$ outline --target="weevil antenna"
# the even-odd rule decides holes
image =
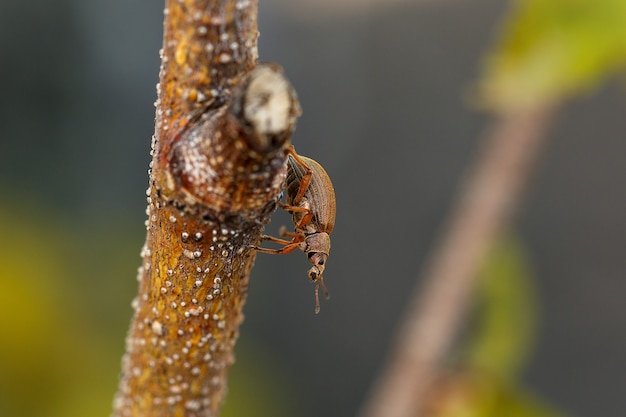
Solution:
[[[320,310],[319,291],[320,286],[321,286],[324,293],[325,299],[329,299],[330,296],[328,291],[324,283],[322,276],[320,276],[317,281],[316,283],[315,290],[315,314],[319,314]]]
[[[319,286],[320,284],[324,293],[325,298],[329,300],[330,296],[329,292],[326,287],[322,276],[320,276],[319,279]]]
[[[321,307],[320,309],[319,294],[319,286],[320,286],[319,282],[318,282],[315,287],[315,314],[319,314]]]

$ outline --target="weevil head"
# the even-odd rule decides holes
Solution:
[[[326,261],[329,255],[330,247],[330,239],[328,234],[324,232],[309,234],[305,239],[305,246],[304,250],[313,266],[309,271],[309,276],[312,281],[317,281],[322,275],[325,268]]]
[[[309,253],[309,259],[313,264],[309,271],[309,276],[312,281],[316,283],[315,290],[315,314],[319,314],[320,310],[319,293],[319,288],[321,287],[324,294],[325,298],[329,299],[329,293],[325,285],[322,275],[325,267],[325,263],[328,255],[319,252]]]
[[[314,253],[320,253],[328,257],[330,250],[330,238],[328,233],[323,232],[319,232],[306,235],[304,242],[304,247],[303,251],[311,258]]]
[[[329,294],[324,283],[323,277],[326,261],[329,255],[330,247],[330,238],[328,234],[324,232],[318,232],[306,236],[304,243],[304,251],[307,255],[309,260],[313,265],[309,270],[308,275],[311,280],[316,283],[315,292],[315,298],[316,302],[315,313],[318,314],[320,310],[319,298],[318,294],[320,285],[326,298],[329,298]]]

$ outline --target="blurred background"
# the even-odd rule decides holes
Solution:
[[[257,256],[224,415],[347,416],[356,414],[380,368],[421,267],[428,255],[490,116],[469,106],[468,92],[481,76],[484,57],[498,35],[509,2],[492,0],[296,2],[260,1],[260,59],[280,63],[297,90],[304,111],[293,140],[298,152],[322,163],[334,181],[339,210],[325,279],[333,298],[323,303],[320,316],[313,315],[313,287],[307,278],[308,261],[299,253],[283,257]],[[119,372],[145,232],[145,196],[162,34],[162,2],[109,0],[3,1],[0,5],[0,237],[0,416],[108,416]],[[515,416],[623,417],[626,382],[626,279],[626,186],[626,121],[623,83],[610,79],[564,102],[549,132],[550,138],[511,233],[514,237],[513,261],[504,266],[523,276],[510,285],[489,317],[508,317],[508,306],[519,306],[512,319],[490,336],[520,341],[512,361],[523,362],[505,390],[524,404],[543,404]],[[278,212],[267,232],[274,233],[290,219]]]

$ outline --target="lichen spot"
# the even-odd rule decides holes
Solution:
[[[156,335],[157,336],[162,336],[164,333],[164,328],[161,322],[157,320],[156,320],[152,322],[151,327],[152,333]]]
[[[220,63],[225,64],[226,64],[232,61],[232,56],[229,54],[224,52],[220,54],[218,58]]]

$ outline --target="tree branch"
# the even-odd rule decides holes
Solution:
[[[139,293],[133,304],[135,311],[128,336],[119,388],[114,405],[114,416],[217,416],[226,390],[226,373],[234,358],[233,353],[247,291],[249,275],[256,253],[251,247],[259,243],[262,230],[275,208],[286,174],[286,149],[300,109],[294,92],[278,67],[269,65],[257,66],[257,1],[196,0],[183,2],[168,0],[165,11],[164,36],[151,166],[146,243],[142,251],[143,264],[139,272]]]
[[[516,111],[499,117],[486,136],[482,149],[464,184],[454,210],[448,221],[440,242],[423,272],[423,286],[417,289],[399,330],[395,346],[381,375],[361,413],[361,417],[413,417],[420,415],[430,386],[441,370],[443,363],[471,302],[472,292],[479,268],[489,249],[512,218],[535,160],[540,152],[546,136],[545,131],[553,112],[550,105],[537,109]]]

